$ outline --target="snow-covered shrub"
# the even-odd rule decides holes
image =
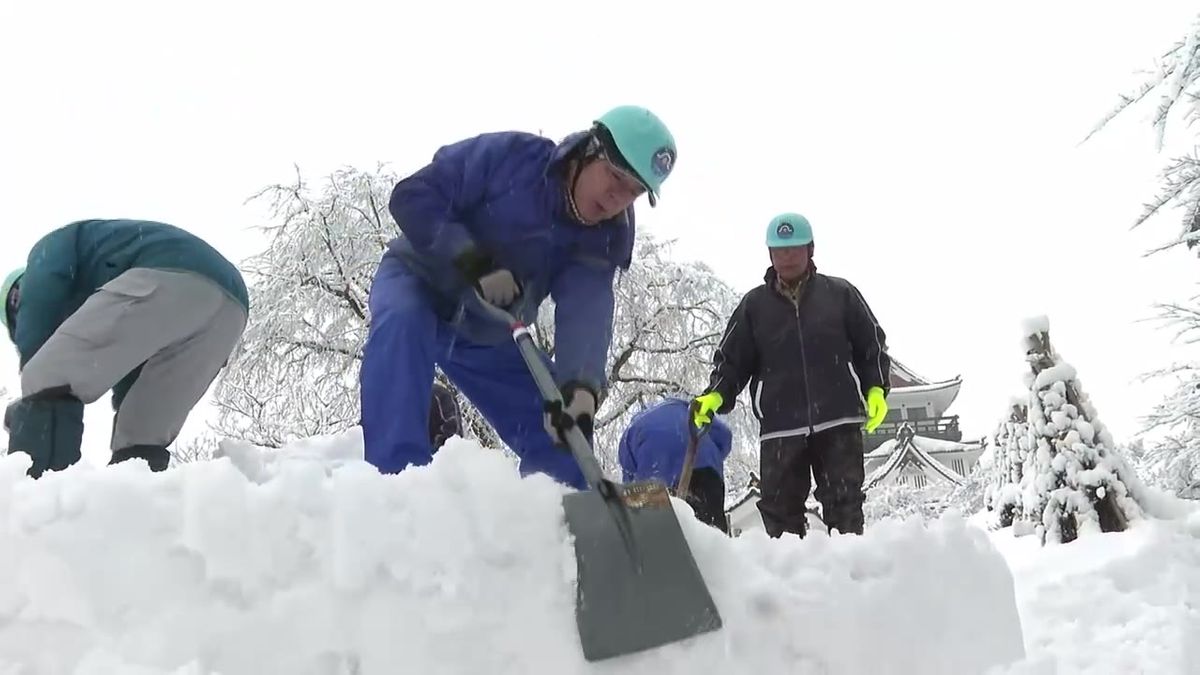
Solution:
[[[1026,379],[1029,389],[1028,425],[1033,447],[1024,467],[1022,481],[1022,515],[1034,523],[1036,531],[1044,543],[1068,543],[1084,533],[1124,531],[1129,521],[1142,517],[1142,510],[1128,488],[1123,473],[1129,471],[1128,466],[1116,453],[1112,438],[1083,389],[1073,366],[1061,358],[1050,344],[1048,321],[1041,316],[1026,327],[1026,358],[1030,368]]]
[[[1028,406],[1022,398],[1011,401],[1009,416],[1000,422],[994,435],[996,458],[993,474],[994,484],[990,491],[988,507],[995,515],[994,522],[997,527],[1008,527],[1022,517],[1022,499],[1021,486],[1025,462],[1028,458],[1032,440],[1029,434],[1028,420]]]

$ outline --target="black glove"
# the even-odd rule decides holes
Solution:
[[[565,434],[573,426],[577,425],[590,444],[593,435],[594,417],[596,409],[596,395],[585,385],[575,384],[564,386],[562,393],[562,403],[547,404],[544,413],[544,428],[558,447],[566,447]]]

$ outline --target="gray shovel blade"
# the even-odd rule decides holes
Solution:
[[[567,524],[575,540],[578,575],[576,618],[584,656],[590,662],[645,650],[719,629],[723,623],[672,509],[666,487],[656,481],[619,486],[629,514],[635,550],[632,556],[611,509],[595,490],[567,494],[563,500]]]

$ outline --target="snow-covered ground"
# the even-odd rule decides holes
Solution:
[[[133,675],[455,673],[954,673],[1195,673],[1200,577],[1200,515],[1143,524],[1126,534],[1098,536],[1043,551],[1031,538],[988,532],[952,514],[930,524],[894,521],[872,525],[865,536],[770,541],[758,531],[731,540],[697,523],[685,505],[676,503],[684,531],[726,623],[721,631],[637,655],[589,665],[581,656],[574,625],[574,556],[558,503],[564,490],[544,477],[520,478],[507,457],[454,438],[431,465],[384,478],[361,461],[361,439],[354,431],[340,438],[311,439],[271,455],[239,443],[225,443],[222,457],[153,475],[140,462],[100,468],[82,464],[34,483],[23,476],[28,461],[20,454],[0,460],[0,675],[129,673]]]
[[[1014,537],[1011,528],[990,533],[991,541],[1005,557],[1014,575],[1028,658],[1025,664],[1047,668],[1043,670],[1011,669],[1012,673],[1024,672],[1121,674],[1144,673],[1200,673],[1200,510],[1168,520],[1139,521],[1127,532],[1086,536],[1066,545],[1041,547],[1034,536]]]

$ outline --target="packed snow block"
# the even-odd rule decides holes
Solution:
[[[249,479],[257,483],[263,483],[276,475],[286,467],[300,465],[314,466],[326,471],[331,470],[345,463],[361,463],[364,457],[364,444],[361,427],[355,426],[339,434],[320,436],[301,439],[279,449],[267,448],[243,441],[232,439],[222,439],[213,454],[214,459],[226,458]]]
[[[1024,658],[1022,631],[1009,567],[984,535],[957,516],[948,515],[924,525],[918,517],[904,521],[888,520],[870,526],[862,537],[813,535],[803,540],[771,540],[758,531],[740,536],[728,552],[706,551],[700,565],[718,563],[714,590],[727,627],[726,641],[735,655],[728,664],[754,665],[758,672],[777,672],[789,651],[804,668],[787,672],[872,673],[980,673]],[[774,653],[763,651],[763,645],[779,646]],[[727,593],[744,594],[739,601]]]
[[[40,673],[120,672],[253,674],[532,673],[871,673],[970,674],[1022,660],[1023,646],[1008,568],[982,533],[950,515],[927,526],[917,521],[875,524],[862,536],[770,540],[754,532],[732,540],[695,520],[685,503],[673,505],[725,623],[723,630],[595,665],[584,661],[575,627],[575,557],[560,503],[566,489],[543,476],[521,477],[509,457],[455,438],[426,466],[387,476],[341,453],[296,453],[302,460],[269,462],[270,470],[252,480],[228,456],[155,473],[133,462],[104,468],[79,465],[36,481],[19,476],[12,457],[0,461],[0,651],[5,663]]]

